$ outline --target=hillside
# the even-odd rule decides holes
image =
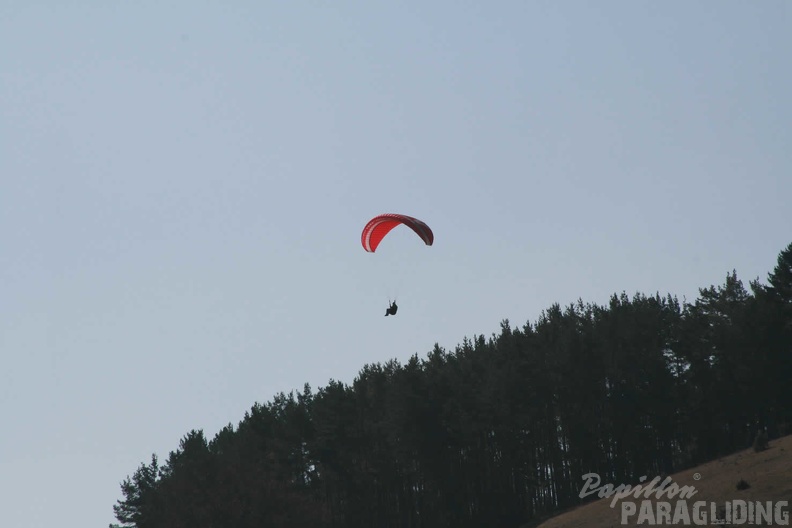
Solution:
[[[772,501],[775,508],[777,501],[787,501],[787,505],[781,505],[782,518],[774,517],[772,525],[789,525],[789,506],[792,502],[792,435],[771,441],[769,449],[758,453],[750,449],[671,475],[671,479],[679,486],[695,486],[696,494],[686,499],[690,520],[686,525],[725,526],[721,523],[713,523],[710,511],[714,502],[719,518],[724,519],[725,504],[729,502],[736,513],[738,507],[734,501],[744,500],[755,510],[755,501]],[[609,528],[615,526],[638,526],[641,502],[648,500],[641,496],[639,500],[629,496],[619,501],[611,508],[613,497],[600,499],[559,515],[541,524],[538,528]],[[707,524],[696,524],[693,512],[693,504],[697,501],[706,501]],[[629,500],[636,508],[635,514],[627,517],[627,523],[622,522],[622,503]],[[650,517],[642,526],[685,525],[683,521],[675,523],[661,522],[656,518],[654,523]],[[732,517],[732,525],[771,525],[767,523],[740,522],[740,517]],[[660,500],[670,503],[672,520],[679,498],[669,500],[666,496]],[[657,499],[654,494],[650,494],[653,515],[657,516]],[[749,483],[749,488],[738,491],[736,485],[741,479]],[[648,483],[654,477],[649,475]]]
[[[760,426],[774,437],[792,423],[792,365],[791,361],[792,244],[782,252],[767,287],[752,281],[750,293],[733,271],[722,286],[703,288],[694,303],[680,302],[674,295],[614,294],[606,305],[579,302],[564,308],[554,303],[534,322],[515,329],[504,319],[499,333],[466,338],[451,351],[437,344],[423,359],[416,353],[404,364],[396,360],[364,365],[351,384],[333,380],[325,387],[280,393],[267,403],[255,403],[236,427],[230,423],[210,439],[200,430],[191,430],[164,461],[155,455],[121,483],[123,497],[113,508],[122,528],[191,526],[327,528],[452,526],[459,528],[538,526],[564,507],[580,503],[583,473],[602,473],[606,486],[624,488],[629,481],[648,474],[648,487],[662,471],[693,465],[742,449]],[[760,456],[748,451],[681,474],[665,483],[690,490],[692,514],[677,508],[688,504],[674,495],[658,502],[623,500],[616,511],[608,501],[554,520],[549,526],[700,524],[701,505],[707,506],[707,520],[720,519],[719,509],[750,504],[764,519],[766,506],[756,500],[790,499],[790,439],[781,439]],[[739,495],[735,487],[741,478],[753,485]],[[632,517],[621,523],[624,507],[633,507]]]

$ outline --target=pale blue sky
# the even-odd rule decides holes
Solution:
[[[613,292],[673,293],[693,300],[699,287],[720,284],[733,267],[745,282],[771,271],[778,252],[792,240],[792,60],[792,3],[786,1],[614,2],[373,2],[39,1],[0,1],[0,527],[107,526],[123,479],[154,453],[164,459],[190,429],[204,429],[210,438],[226,423],[237,423],[252,404],[309,383],[316,389],[331,378],[351,382],[363,364],[427,353],[435,342],[451,349],[466,336],[496,332],[500,321],[533,322],[550,303],[605,302]],[[394,232],[373,256],[360,247],[360,231],[371,216],[394,211],[420,217],[435,230],[435,245],[429,249],[407,230]],[[399,316],[383,318],[389,294],[399,295]]]

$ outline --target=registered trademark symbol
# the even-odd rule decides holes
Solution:
[[[699,480],[701,479],[701,474],[697,472],[693,475],[694,480],[698,481]]]

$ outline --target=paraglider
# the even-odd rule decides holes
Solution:
[[[391,230],[400,225],[405,225],[411,229],[423,240],[426,245],[431,246],[434,238],[433,233],[427,224],[420,220],[406,215],[398,214],[382,214],[371,219],[364,228],[361,237],[361,242],[364,249],[368,252],[375,252],[380,243],[383,239]]]
[[[432,246],[434,238],[433,232],[425,222],[410,216],[399,214],[383,214],[374,217],[367,223],[362,232],[361,237],[361,243],[363,247],[367,252],[374,253],[379,245],[388,233],[399,225],[404,225],[408,227],[419,236],[422,241],[428,246]],[[394,299],[393,303],[389,301],[389,306],[386,310],[385,316],[396,315],[398,308]]]

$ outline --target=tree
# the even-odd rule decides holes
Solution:
[[[769,287],[767,288],[770,294],[787,307],[787,309],[792,311],[792,242],[778,255],[777,264],[772,272],[768,276]],[[789,316],[789,310],[785,313]]]
[[[157,505],[157,499],[156,495],[158,482],[159,469],[156,455],[152,455],[151,464],[141,464],[131,477],[127,477],[121,484],[121,488],[124,499],[117,501],[113,508],[116,518],[121,524],[111,524],[109,528],[145,528],[156,525]]]

